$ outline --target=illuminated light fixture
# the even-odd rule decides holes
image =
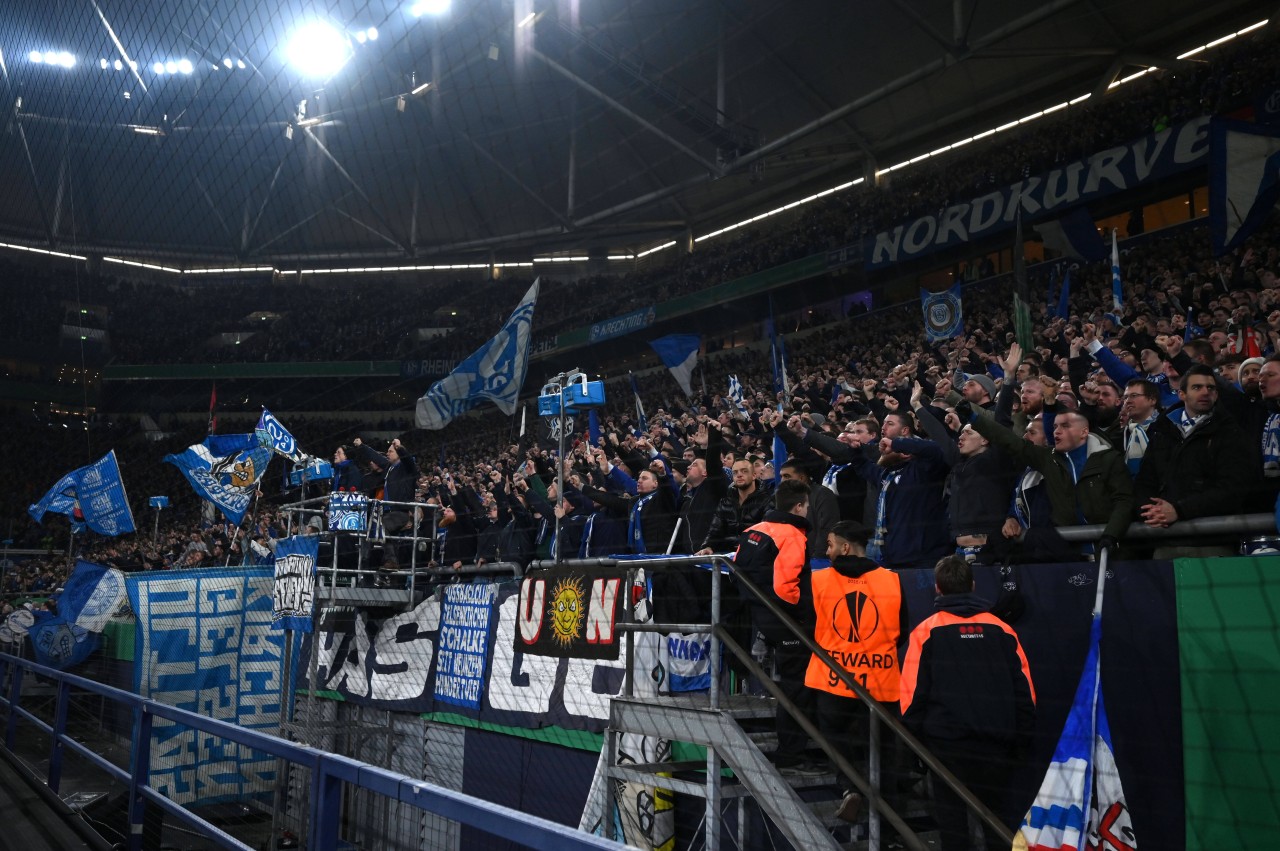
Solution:
[[[176,61],[170,60],[164,63],[164,69],[167,74],[173,74],[177,73],[178,65]]]
[[[241,70],[246,69],[246,64],[243,59],[236,59],[236,67]]]
[[[103,70],[107,70],[109,66],[108,60],[104,58],[99,60],[99,67]]]
[[[103,256],[104,262],[154,270],[177,274],[181,274],[182,270],[175,268],[142,262],[129,260],[107,256]]]
[[[155,127],[136,125],[131,125],[131,129],[135,132],[143,135],[158,136],[164,135],[159,128]]]
[[[323,21],[313,21],[300,28],[293,36],[286,50],[289,61],[303,74],[310,77],[329,77],[341,70],[351,56],[351,48],[347,38],[333,26]]]
[[[58,53],[51,51],[43,53],[43,60],[45,64],[58,64]]]
[[[432,84],[432,81],[427,81],[413,88],[410,93],[413,96],[420,96],[428,91]]]
[[[614,261],[620,261],[631,260],[635,259],[635,255],[629,254],[622,255],[611,255],[607,256],[607,260]]]
[[[65,68],[71,69],[76,64],[76,60],[75,56],[68,52],[62,52],[58,54],[58,64]]]
[[[163,75],[166,69],[164,63],[158,61],[153,64],[152,69],[155,74],[159,75]]]
[[[524,28],[532,24],[536,20],[537,14],[535,11],[530,11],[522,20],[517,23],[517,28]]]
[[[367,39],[367,33],[364,31],[359,31],[355,33],[355,39],[358,43],[362,44],[366,43]]]
[[[214,267],[186,269],[184,274],[193,275],[240,274],[243,273],[259,273],[272,272],[276,271],[274,266],[250,266],[248,267]]]
[[[29,60],[36,64],[42,64],[44,60],[44,55],[42,52],[33,50],[29,54]]]
[[[636,254],[636,258],[640,258],[677,245],[677,242],[673,240],[643,251]]]
[[[229,57],[225,57],[222,61],[222,66],[229,70],[233,68],[233,61]]]
[[[63,258],[83,261],[87,258],[84,256],[17,244],[12,244],[0,242],[0,248]]]
[[[533,263],[564,262],[583,262],[589,260],[589,256],[559,256],[555,257],[537,257],[533,258]]]
[[[377,40],[379,36],[379,30],[375,27],[369,27],[365,32],[367,39],[372,42]]]
[[[114,70],[118,71],[122,71],[124,67],[124,62],[118,59],[114,61],[113,66]]]
[[[179,72],[185,75],[189,75],[193,73],[194,69],[192,62],[188,59],[185,58],[178,61],[177,68]]]
[[[533,267],[533,262],[522,261],[524,262],[517,262],[497,263],[493,264],[494,268],[521,267]]]
[[[449,11],[451,4],[451,0],[418,0],[410,9],[410,13],[416,17],[421,17],[425,15],[442,15]]]

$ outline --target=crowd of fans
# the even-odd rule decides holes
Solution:
[[[801,476],[835,495],[840,518],[866,521],[887,564],[925,564],[948,548],[985,558],[1080,556],[1082,551],[1040,531],[1067,522],[1101,522],[1113,538],[1130,522],[1166,518],[1172,484],[1141,480],[1145,452],[1172,452],[1158,436],[1135,437],[1147,385],[1127,386],[1136,377],[1155,387],[1166,420],[1181,416],[1178,383],[1200,363],[1216,370],[1214,421],[1235,420],[1244,438],[1227,442],[1249,452],[1247,469],[1214,463],[1246,477],[1210,506],[1215,515],[1265,506],[1274,459],[1262,440],[1274,430],[1263,364],[1239,362],[1280,349],[1280,259],[1271,227],[1254,236],[1249,249],[1215,261],[1204,228],[1188,227],[1133,244],[1124,257],[1125,306],[1111,310],[1109,268],[1103,264],[1074,266],[1068,315],[1055,316],[1056,297],[1031,298],[1037,336],[1032,349],[1015,351],[1008,280],[988,279],[965,289],[966,335],[939,343],[926,342],[915,303],[830,322],[803,313],[781,324],[789,334],[788,393],[778,397],[768,355],[757,346],[724,350],[703,362],[707,390],[688,400],[664,374],[645,378],[649,425],[641,429],[628,393],[600,412],[600,444],[588,444],[580,421],[567,458],[557,459],[547,440],[514,439],[512,421],[489,413],[443,434],[406,431],[396,465],[413,466],[412,499],[436,504],[450,531],[426,558],[447,565],[528,559],[550,553],[560,513],[559,553],[591,555],[628,549],[723,550],[765,508],[776,477]],[[649,304],[858,238],[901,218],[1089,153],[1108,142],[1246,101],[1274,65],[1268,36],[1240,42],[1193,74],[1153,74],[1114,103],[1107,100],[968,156],[915,171],[892,186],[838,195],[766,235],[747,233],[682,258],[674,269],[550,285],[541,298],[538,334],[626,311],[625,299],[583,298],[583,289],[611,288]],[[91,297],[105,308],[114,352],[123,361],[215,359],[190,343],[193,318],[211,333],[245,331],[246,304],[269,330],[223,351],[242,359],[384,358],[391,340],[398,356],[465,355],[493,331],[509,305],[495,305],[493,315],[466,309],[464,288],[433,303],[441,326],[464,324],[441,341],[416,341],[411,331],[429,324],[413,311],[386,308],[411,294],[299,285],[242,288],[245,300],[229,298],[225,287],[177,287],[156,299],[156,285],[108,280]],[[278,506],[296,496],[270,477],[241,532],[208,518],[163,454],[202,440],[204,424],[166,424],[161,443],[134,421],[101,416],[85,424],[44,417],[0,422],[6,445],[38,444],[42,450],[11,461],[4,508],[13,545],[67,551],[64,527],[28,523],[24,512],[63,471],[115,448],[140,528],[134,536],[106,542],[84,534],[73,548],[133,570],[253,562],[303,516],[287,523]],[[1052,450],[1057,427],[1076,428],[1067,443],[1087,448],[1104,439],[1131,472],[1129,495],[1108,510],[1066,512],[1062,499],[1030,505],[1024,486],[1034,464],[980,413],[988,408],[1001,428]],[[287,421],[303,448],[325,458],[340,447],[373,494],[386,485],[388,461],[369,457],[372,428],[341,420]],[[66,296],[36,288],[9,316],[13,341],[28,345],[65,318]],[[900,511],[896,462],[918,478],[905,505],[925,497],[930,522],[952,506],[951,526],[918,533]],[[30,591],[61,582],[69,563],[66,557],[27,563],[6,577],[5,591]],[[971,504],[962,491],[977,482],[991,515],[957,520],[955,506]],[[153,538],[147,496],[171,495]],[[1062,265],[1033,270],[1030,291],[1041,294]],[[745,389],[740,403],[721,392],[732,373]],[[254,422],[224,419],[220,432],[248,431]],[[787,447],[788,471],[773,457],[774,437]],[[564,495],[556,493],[557,466],[565,471]],[[920,551],[895,550],[897,539],[910,540]]]

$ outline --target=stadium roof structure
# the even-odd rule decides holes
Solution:
[[[536,256],[626,257],[695,236],[929,153],[983,129],[1005,124],[1149,68],[1178,69],[1198,57],[1176,58],[1195,46],[1257,23],[1259,4],[1245,0],[1141,0],[1117,5],[1087,0],[810,0],[407,0],[257,1],[243,0],[6,0],[0,12],[0,93],[5,131],[0,137],[0,239],[68,251],[146,258],[184,268],[202,263],[274,267],[529,262]],[[311,30],[300,57],[290,40],[321,21],[331,30]],[[296,65],[309,57],[330,70],[304,72]]]

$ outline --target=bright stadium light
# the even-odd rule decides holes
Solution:
[[[43,58],[45,64],[58,64],[58,54],[53,51],[48,51],[44,53]]]
[[[178,67],[177,63],[173,60],[169,60],[164,63],[164,69],[167,74],[173,74],[177,73]]]
[[[192,62],[188,59],[185,58],[178,61],[177,65],[179,72],[185,75],[189,75],[193,73],[194,69]]]
[[[416,17],[421,17],[425,15],[442,15],[449,11],[451,4],[450,0],[419,0],[411,7],[410,12]]]
[[[376,41],[379,36],[379,30],[375,27],[369,27],[366,31],[366,36],[369,41]]]
[[[351,48],[347,38],[333,26],[325,22],[315,21],[304,26],[295,33],[287,48],[287,55],[291,63],[304,74],[311,77],[328,77],[338,72],[350,58]]]
[[[153,64],[152,69],[155,74],[159,75],[163,75],[166,71],[164,63],[158,61]]]
[[[29,54],[29,60],[36,64],[42,64],[44,60],[44,55],[42,52],[33,50]]]
[[[241,59],[236,59],[236,68],[242,70],[246,68],[246,63]]]
[[[355,33],[355,38],[358,43],[362,44],[366,43],[367,39],[367,33],[362,30]]]
[[[114,70],[118,71],[122,71],[124,67],[124,62],[118,59],[114,61],[113,66]]]
[[[107,70],[109,66],[108,60],[104,58],[99,60],[99,67],[103,70]]]
[[[63,67],[70,69],[76,64],[76,57],[72,54],[66,51],[57,54],[57,63]]]
[[[233,65],[233,61],[229,57],[222,60],[222,65],[227,69],[232,69]]]

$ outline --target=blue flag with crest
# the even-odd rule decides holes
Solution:
[[[29,514],[39,523],[47,512],[63,514],[71,518],[73,526],[78,529],[87,527],[102,535],[111,536],[135,532],[135,525],[115,455],[113,450],[93,464],[72,471],[64,476],[36,504],[29,506]]]
[[[293,461],[300,462],[304,457],[295,439],[284,425],[268,410],[264,408],[255,429],[255,433],[258,438],[260,444]]]
[[[417,402],[415,420],[417,428],[433,430],[442,428],[459,415],[476,407],[485,399],[491,400],[507,415],[514,414],[518,395],[527,371],[532,321],[541,279],[536,279],[498,333],[460,364],[447,376],[434,384]]]
[[[191,446],[181,453],[166,455],[163,460],[178,467],[199,496],[220,508],[228,519],[237,524],[241,522],[260,481],[265,473],[271,457],[270,451],[259,444],[256,434],[239,434],[235,435],[210,435],[203,443]]]

